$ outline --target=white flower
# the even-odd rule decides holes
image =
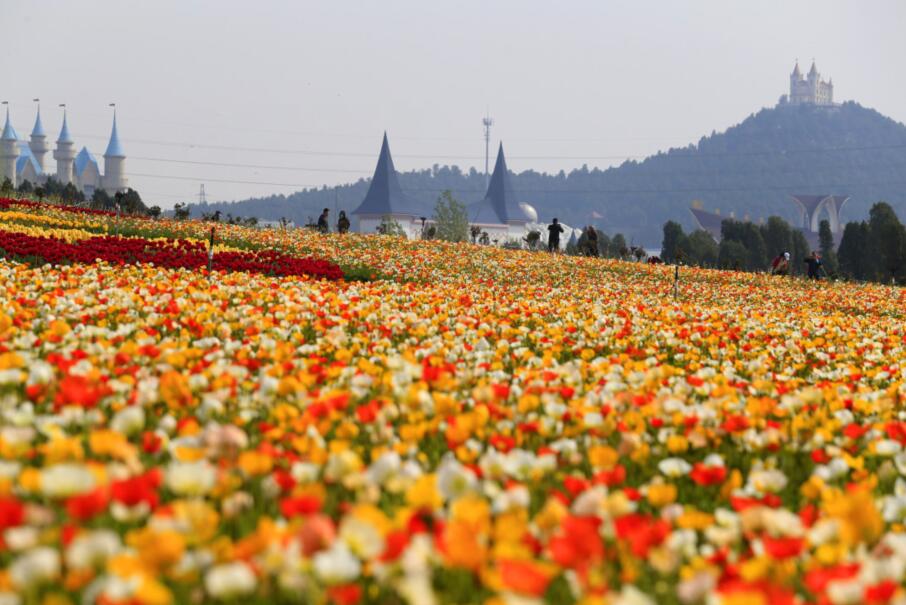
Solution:
[[[290,470],[290,473],[295,480],[300,483],[309,483],[317,480],[319,471],[318,465],[305,462],[294,462]]]
[[[829,582],[826,589],[826,593],[830,601],[835,605],[852,605],[862,602],[864,594],[864,585],[858,580],[839,580]]]
[[[376,557],[384,551],[385,541],[376,527],[372,524],[353,516],[344,518],[340,526],[339,536],[348,546],[351,552],[363,559],[371,559]]]
[[[650,597],[635,587],[629,584],[625,584],[616,600],[614,601],[614,605],[656,605],[656,602]]]
[[[402,466],[402,462],[399,454],[394,451],[388,451],[383,454],[370,465],[367,474],[370,481],[377,485],[381,485],[391,477],[397,474]]]
[[[455,499],[467,492],[474,490],[477,485],[477,478],[472,472],[464,467],[455,458],[449,457],[443,460],[440,465],[437,472],[437,487],[442,496],[447,500]]]
[[[603,417],[601,413],[597,412],[593,412],[589,413],[586,413],[583,418],[585,426],[591,428],[597,427],[603,425]]]
[[[663,459],[658,465],[658,468],[661,473],[668,477],[675,478],[683,476],[687,474],[692,470],[692,466],[688,462],[681,458],[675,457]]]
[[[894,440],[888,439],[877,441],[875,448],[876,455],[887,457],[896,455],[903,449],[900,443]]]
[[[37,545],[39,536],[37,528],[30,526],[9,527],[3,534],[3,538],[8,548],[13,551],[23,551],[31,548]]]
[[[314,570],[319,579],[330,584],[339,584],[353,580],[359,576],[361,569],[360,561],[353,555],[344,541],[336,540],[328,550],[320,551],[313,559]]]
[[[16,559],[8,568],[10,580],[15,588],[21,591],[25,591],[43,583],[52,581],[58,578],[61,572],[61,564],[59,552],[54,548],[43,546],[31,550]]]
[[[118,534],[110,530],[98,530],[79,535],[70,543],[65,552],[65,561],[68,567],[74,569],[101,568],[109,558],[116,554],[121,548],[121,543]]]
[[[133,435],[139,432],[144,428],[145,422],[145,413],[143,408],[137,405],[133,405],[120,410],[111,421],[110,425],[111,429],[126,435]]]
[[[0,605],[21,605],[22,601],[21,597],[15,593],[9,592],[0,591]]]
[[[784,489],[788,482],[787,478],[782,471],[774,469],[762,469],[749,472],[747,490],[761,494],[768,493],[777,493]]]
[[[206,573],[204,579],[204,586],[208,594],[217,599],[230,599],[250,594],[255,590],[257,583],[255,575],[247,564],[240,562],[235,562],[215,566]]]
[[[839,522],[834,519],[823,519],[814,524],[808,533],[808,539],[810,544],[814,547],[827,543],[833,540],[837,537],[839,529]]]
[[[216,480],[216,469],[204,459],[196,462],[172,462],[166,471],[166,486],[177,495],[188,496],[203,496],[214,487]]]
[[[95,487],[95,476],[83,465],[66,463],[50,466],[41,470],[39,483],[42,494],[51,498],[66,498],[88,492]]]

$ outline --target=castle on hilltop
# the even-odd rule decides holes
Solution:
[[[780,104],[800,105],[805,104],[827,106],[833,106],[833,85],[832,78],[826,82],[822,80],[813,59],[808,75],[803,78],[797,61],[793,71],[790,76],[790,93],[781,97]]]
[[[38,106],[35,123],[29,141],[20,140],[10,120],[9,106],[7,105],[6,120],[0,139],[0,183],[8,178],[14,187],[26,181],[34,185],[42,184],[52,177],[64,185],[71,183],[89,198],[99,188],[111,195],[128,190],[128,180],[125,174],[125,153],[118,137],[116,115],[114,110],[112,131],[104,156],[104,174],[100,172],[98,161],[86,146],[77,152],[74,141],[69,131],[65,108],[63,114],[62,127],[52,154],[56,164],[56,170],[52,172],[45,164],[45,156],[50,150]]]

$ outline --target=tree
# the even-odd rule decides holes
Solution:
[[[796,229],[792,231],[791,271],[791,272],[800,274],[805,272],[805,266],[804,262],[811,252],[810,247],[801,230]]]
[[[541,240],[541,235],[540,231],[536,230],[530,230],[526,235],[524,239],[529,249],[532,250],[536,250]]]
[[[49,177],[44,183],[44,187],[47,198],[48,197],[60,196],[62,193],[64,188],[62,184],[57,180],[53,177]]]
[[[120,199],[121,209],[128,214],[147,214],[147,208],[143,202],[138,192],[131,188],[128,188],[122,195]]]
[[[148,216],[155,219],[159,218],[162,212],[160,206],[155,205],[148,208]]]
[[[79,190],[71,181],[64,186],[60,194],[62,201],[68,204],[72,204],[84,201],[85,199],[84,193]]]
[[[7,176],[0,185],[0,191],[5,197],[13,193],[14,187],[11,180]]]
[[[190,214],[191,212],[188,204],[180,203],[176,203],[174,207],[174,216],[173,214],[175,220],[186,220],[190,218]]]
[[[598,231],[598,248],[600,256],[606,258],[610,256],[611,238],[607,234],[602,231]]]
[[[885,202],[878,202],[872,206],[869,215],[869,228],[872,257],[874,261],[875,279],[886,282],[892,279],[902,276],[906,270],[906,229],[901,223],[890,205]]]
[[[761,234],[768,254],[772,259],[777,256],[785,252],[792,252],[793,244],[793,239],[792,230],[789,224],[784,220],[777,216],[770,216],[765,224],[760,227]]]
[[[451,242],[466,242],[469,238],[469,229],[468,216],[464,205],[455,199],[448,190],[443,192],[436,202],[434,212],[434,219],[439,239]]]
[[[389,215],[383,215],[380,223],[377,227],[377,232],[382,235],[397,236],[407,236],[401,225]]]
[[[610,243],[609,257],[623,259],[628,253],[628,248],[625,237],[622,233],[615,234]]]
[[[113,207],[113,200],[105,190],[100,187],[93,192],[91,200],[91,207],[98,209],[109,209]]]
[[[839,272],[839,268],[833,234],[831,230],[829,221],[825,219],[820,221],[819,228],[819,247],[822,259],[825,269],[829,275],[837,275]]]
[[[689,234],[687,239],[689,251],[688,258],[688,263],[702,266],[716,266],[719,254],[719,248],[717,243],[707,231],[698,229]]]
[[[838,252],[839,269],[843,275],[851,279],[862,280],[869,279],[871,272],[870,245],[869,241],[870,235],[868,225],[864,220],[860,222],[850,222],[846,224],[840,244]]]
[[[44,198],[46,194],[46,192],[44,188],[40,186],[39,186],[35,188],[34,192],[35,196],[40,200],[38,201],[43,201]]]
[[[678,258],[688,258],[689,254],[689,249],[688,240],[681,225],[674,221],[667,221],[663,227],[663,235],[662,248],[660,257],[666,263],[672,263],[676,262]]]
[[[740,241],[730,239],[728,240],[722,240],[719,247],[718,264],[721,268],[737,270],[744,269],[748,260],[749,254],[745,247]]]
[[[27,179],[20,183],[18,187],[18,192],[23,194],[27,194],[32,193],[33,187],[31,183]]]

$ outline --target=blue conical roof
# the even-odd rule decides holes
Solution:
[[[104,157],[126,157],[118,137],[116,118],[116,114],[114,113],[113,125],[110,140],[107,148],[104,154]]]
[[[18,136],[11,123],[9,113],[9,109],[7,106],[6,119],[4,128],[0,140],[9,141],[14,141],[18,140]]]
[[[520,206],[514,191],[506,164],[502,143],[501,142],[497,158],[485,198],[481,201],[469,206],[468,211],[470,221],[478,223],[532,222],[532,217]]]
[[[377,216],[400,214],[416,216],[425,215],[425,210],[420,208],[418,204],[402,191],[389,149],[388,139],[385,132],[380,153],[375,171],[366,195],[362,202],[351,214],[366,215],[379,215]]]
[[[73,141],[70,133],[68,128],[67,115],[64,109],[64,117],[62,126],[60,134],[58,138],[58,143],[72,143]]]
[[[42,137],[46,136],[42,122],[41,117],[40,111],[40,107],[38,107],[36,119],[31,136],[36,137]]]

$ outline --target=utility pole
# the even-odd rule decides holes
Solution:
[[[199,204],[203,204],[206,203],[206,197],[205,188],[204,184],[201,184],[198,196],[198,200]]]
[[[491,126],[493,125],[493,121],[486,112],[486,117],[481,120],[484,127],[484,136],[486,145],[485,166],[486,186],[489,185],[489,149]]]

